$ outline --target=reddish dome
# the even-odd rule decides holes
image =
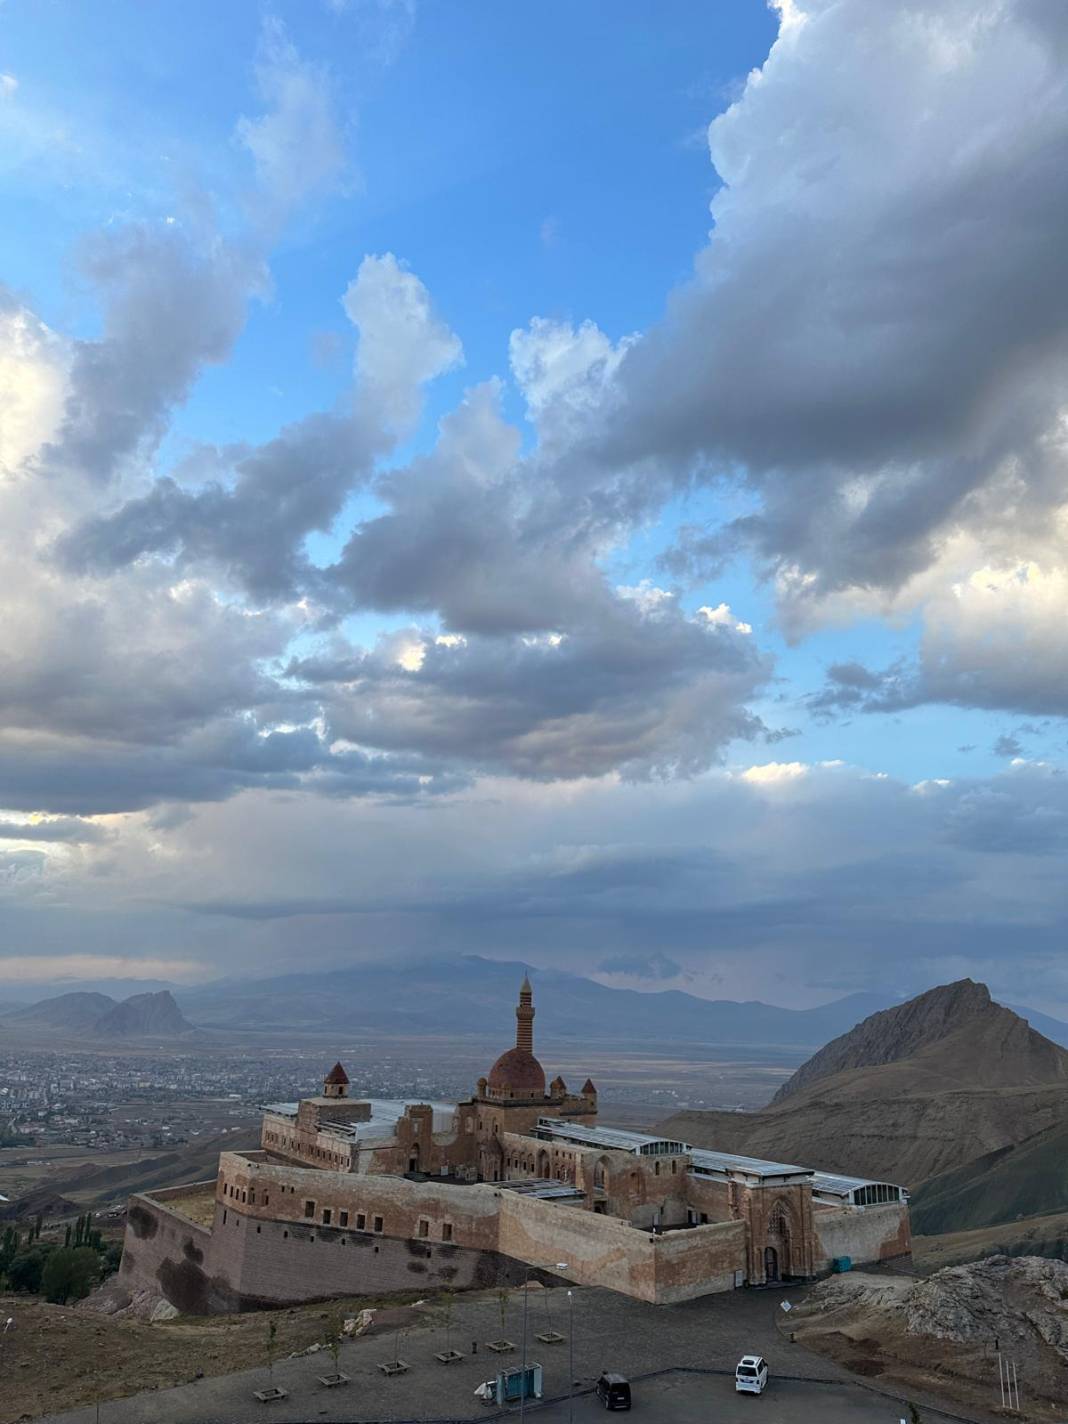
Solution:
[[[347,1085],[350,1081],[346,1072],[342,1065],[338,1061],[329,1073],[324,1080],[326,1084],[337,1085]]]
[[[544,1097],[546,1081],[544,1070],[532,1053],[524,1049],[514,1047],[502,1054],[493,1065],[488,1076],[488,1085],[491,1092],[518,1097]]]

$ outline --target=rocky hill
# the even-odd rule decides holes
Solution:
[[[168,989],[153,993],[137,994],[119,1002],[107,995],[93,992],[74,992],[43,1000],[4,1016],[2,1023],[13,1028],[34,1029],[50,1029],[75,1037],[107,1039],[170,1038],[196,1032],[193,1025],[186,1019]]]
[[[95,1036],[129,1038],[154,1037],[172,1037],[193,1031],[193,1025],[186,1020],[170,992],[163,990],[158,992],[135,995],[115,1005],[97,1020],[93,1031]]]
[[[777,1103],[817,1081],[851,1069],[881,1065],[910,1058],[931,1047],[942,1053],[945,1041],[959,1032],[962,1064],[967,1061],[970,1070],[979,1070],[983,1079],[1002,1085],[1047,1081],[1051,1074],[1059,1076],[1058,1063],[1068,1062],[1068,1056],[1034,1030],[1016,1013],[993,1002],[986,986],[967,979],[930,990],[905,1003],[874,1014],[821,1049],[780,1088],[772,1101]],[[983,1049],[979,1055],[973,1050],[980,1041]]]
[[[115,1006],[115,1001],[106,994],[79,991],[64,994],[43,1000],[25,1007],[12,1009],[4,1015],[5,1021],[18,1025],[48,1027],[75,1033],[81,1033],[91,1029],[102,1016]]]
[[[1013,1012],[993,1002],[984,986],[965,981],[934,989],[905,1004],[872,1016],[805,1063],[772,1105],[756,1113],[685,1112],[672,1117],[658,1127],[667,1136],[693,1143],[915,1186],[940,1173],[952,1171],[984,1154],[1015,1144],[1068,1122],[1068,1053],[1039,1035]]]
[[[962,1167],[936,1176],[923,1184],[911,1203],[914,1231],[926,1234],[972,1230],[1068,1210],[1068,1113],[1064,1121],[1017,1144],[1006,1146],[980,1156]]]
[[[994,1257],[971,1264],[943,1269],[925,1279],[857,1274],[831,1278],[814,1288],[789,1319],[804,1344],[861,1373],[911,1389],[934,1387],[972,1406],[991,1411],[998,1400],[998,1366],[994,1343],[1016,1364],[1026,1417],[1050,1417],[1036,1403],[1064,1405],[1064,1381],[1068,1372],[1068,1264],[1050,1259]]]

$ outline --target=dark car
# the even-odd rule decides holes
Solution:
[[[605,1409],[631,1409],[631,1391],[629,1381],[622,1375],[615,1373],[603,1373],[596,1382],[596,1394]]]

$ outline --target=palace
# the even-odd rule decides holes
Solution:
[[[131,1296],[162,1297],[187,1314],[236,1311],[342,1295],[518,1284],[529,1276],[606,1287],[652,1303],[668,1303],[751,1285],[821,1276],[843,1257],[862,1264],[909,1254],[908,1194],[898,1186],[715,1151],[598,1124],[597,1090],[588,1078],[576,1095],[558,1075],[549,1084],[534,1051],[532,989],[524,980],[516,1008],[516,1043],[499,1057],[468,1099],[455,1106],[357,1099],[340,1063],[327,1074],[321,1095],[265,1109],[260,1151],[221,1154],[217,1180],[140,1194],[130,1200],[119,1281]]]

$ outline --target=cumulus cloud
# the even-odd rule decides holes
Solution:
[[[1012,691],[1042,673],[1022,667],[1026,651],[1046,642],[1039,580],[1053,593],[1068,567],[1063,534],[1052,540],[1047,525],[1065,517],[1065,418],[1068,381],[1068,191],[1057,177],[1068,135],[1068,83],[1060,7],[1017,0],[978,7],[966,0],[870,5],[864,0],[802,0],[780,7],[781,32],[767,60],[709,131],[710,154],[723,184],[711,204],[714,227],[692,282],[674,294],[665,320],[623,355],[601,435],[586,434],[590,479],[629,468],[635,485],[648,490],[650,465],[684,483],[695,477],[739,481],[756,497],[755,509],[725,524],[685,529],[668,561],[675,573],[713,572],[740,549],[751,549],[773,574],[787,631],[800,636],[817,620],[920,609],[929,620],[924,676],[914,690],[992,705],[1052,706],[1059,667],[1050,671],[1048,690]],[[977,615],[991,564],[982,547],[998,547],[997,610],[989,649],[952,622],[951,601]],[[1006,584],[1038,544],[1046,553],[1014,600]],[[963,569],[953,544],[970,539],[974,561]],[[947,591],[961,579],[974,585],[964,599]]]
[[[130,564],[145,555],[162,555],[196,567],[209,567],[258,599],[292,599],[316,585],[317,578],[303,546],[309,532],[329,530],[350,492],[369,476],[375,460],[409,430],[419,411],[423,386],[459,358],[459,343],[434,314],[424,285],[388,255],[364,258],[343,302],[361,337],[356,363],[358,384],[345,410],[312,414],[290,424],[263,445],[210,451],[210,464],[229,474],[226,482],[214,477],[197,489],[185,489],[174,476],[157,479],[148,493],[127,501],[113,512],[85,519],[62,539],[60,549],[68,568],[100,572]]]
[[[745,705],[769,675],[769,663],[733,633],[685,616],[675,605],[650,609],[620,603],[566,634],[434,637],[415,630],[383,639],[373,652],[335,648],[324,656],[295,659],[286,671],[300,686],[319,688],[331,733],[354,744],[395,751],[408,747],[432,759],[537,778],[575,778],[619,771],[627,775],[694,773],[719,760],[726,742],[756,736],[762,725]]]
[[[360,335],[355,365],[358,400],[377,413],[385,426],[401,434],[409,433],[420,412],[420,391],[425,384],[461,362],[463,348],[458,338],[432,310],[430,295],[423,283],[390,252],[380,257],[365,257],[342,299],[343,308]]]
[[[43,447],[38,462],[48,472],[106,481],[121,472],[126,460],[152,455],[174,408],[185,400],[204,366],[224,361],[243,325],[247,299],[265,280],[260,261],[210,235],[201,241],[178,226],[138,224],[105,233],[85,242],[83,269],[105,304],[103,337],[73,343],[64,414],[55,438]]]

